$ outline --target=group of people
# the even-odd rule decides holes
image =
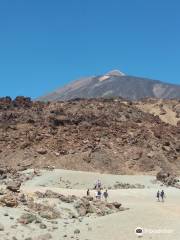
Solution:
[[[103,197],[106,202],[109,196],[107,189],[103,191],[102,185],[100,180],[97,180],[97,181],[94,186],[94,190],[96,190],[96,199],[101,200]],[[165,194],[164,190],[158,190],[156,196],[158,201],[160,201],[164,202]],[[87,196],[90,196],[90,189],[88,189],[87,192]]]
[[[164,202],[165,194],[163,189],[160,193],[159,189],[156,196],[158,201],[160,201],[160,198],[162,202]]]
[[[109,196],[107,189],[103,191],[102,185],[100,180],[97,180],[97,181],[94,186],[94,190],[96,190],[96,197],[95,195],[96,199],[101,200],[103,197],[106,202]],[[90,196],[90,191],[88,188],[87,192],[87,196]]]

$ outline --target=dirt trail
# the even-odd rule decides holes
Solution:
[[[167,196],[164,203],[156,201],[155,194],[156,196],[156,190],[160,188],[160,185],[151,183],[154,177],[150,176],[119,176],[102,174],[100,178],[112,185],[114,178],[124,179],[128,182],[140,183],[145,182],[145,189],[127,189],[109,190],[109,201],[118,201],[122,203],[124,207],[130,208],[129,210],[122,212],[98,218],[90,218],[85,220],[77,225],[81,232],[79,239],[117,240],[121,239],[126,240],[138,238],[134,232],[136,227],[142,227],[146,233],[144,233],[143,239],[159,239],[167,240],[171,239],[175,240],[180,238],[180,230],[178,225],[180,213],[180,190],[173,188],[164,188]],[[33,180],[23,187],[23,191],[33,194],[34,192],[39,191],[43,192],[48,189],[65,195],[69,195],[83,196],[86,192],[86,185],[81,189],[68,189],[55,186],[48,186],[50,183],[53,185],[52,179],[54,174],[54,185],[57,185],[57,176],[63,176],[65,180],[68,175],[69,183],[74,179],[77,173],[81,178],[82,182],[90,178],[97,179],[100,175],[96,173],[88,173],[68,171],[61,170],[57,170],[59,174],[56,172],[45,173],[38,179],[44,180],[46,186],[37,186],[37,179]],[[95,191],[91,191],[91,195],[95,195]],[[56,234],[54,239],[58,239],[58,233]],[[68,232],[72,231],[70,226],[67,231]],[[47,175],[49,180],[47,181]],[[161,233],[157,233],[158,230]]]

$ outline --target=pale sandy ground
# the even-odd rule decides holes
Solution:
[[[27,182],[22,186],[22,190],[32,196],[35,191],[45,191],[46,189],[50,189],[56,191],[65,195],[72,194],[79,196],[85,195],[87,188],[91,188],[94,183],[99,178],[105,186],[112,186],[116,181],[123,182],[127,182],[133,184],[139,183],[145,185],[146,189],[131,189],[109,190],[109,201],[116,201],[121,202],[123,206],[129,208],[129,210],[102,217],[87,217],[80,221],[79,220],[75,221],[71,219],[63,220],[58,220],[58,223],[53,225],[58,226],[58,229],[53,229],[52,224],[47,222],[48,230],[52,235],[54,240],[67,239],[72,239],[73,233],[76,228],[80,229],[80,234],[78,235],[78,239],[87,240],[128,240],[139,239],[134,232],[136,227],[142,227],[145,231],[149,231],[143,235],[142,239],[173,240],[180,240],[180,227],[179,223],[180,215],[180,190],[173,188],[169,188],[163,187],[167,196],[164,203],[160,202],[157,202],[155,197],[157,190],[163,188],[157,183],[153,183],[156,177],[150,176],[124,176],[102,174],[81,172],[62,170],[56,170],[52,171],[43,171],[41,176]],[[37,226],[32,224],[25,227],[20,225],[17,229],[10,228],[14,224],[16,224],[16,220],[21,214],[23,210],[18,208],[16,209],[10,209],[0,208],[0,220],[5,226],[5,232],[0,233],[0,239],[12,239],[12,236],[16,236],[18,240],[24,239],[30,236],[36,236],[41,233],[46,232]],[[9,216],[13,216],[15,220],[9,220],[11,219],[3,214],[8,212]],[[158,229],[162,233],[150,233],[150,231],[158,231]],[[65,189],[68,180],[68,186],[72,187],[72,189]],[[67,234],[68,238],[63,238],[63,234]],[[11,235],[5,238],[5,233]],[[94,195],[95,194],[92,190],[90,194]],[[62,182],[59,181],[60,177],[62,178]],[[67,224],[67,228],[63,226]]]
[[[138,105],[136,106],[143,111],[159,116],[161,120],[167,123],[171,124],[175,126],[177,126],[177,123],[179,119],[176,116],[176,112],[175,112],[167,105],[164,104],[163,103],[160,99],[158,104],[156,103],[146,103]],[[166,112],[166,114],[160,114],[161,112],[160,106],[161,102],[163,105],[163,108]]]

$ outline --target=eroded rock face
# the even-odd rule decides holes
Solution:
[[[109,203],[102,201],[94,199],[92,196],[85,196],[81,198],[77,197],[73,195],[66,196],[48,190],[44,193],[42,195],[39,191],[35,194],[40,198],[56,198],[60,200],[58,201],[64,202],[69,204],[73,204],[75,211],[76,209],[77,214],[74,214],[72,211],[69,215],[70,218],[77,218],[77,216],[82,217],[84,217],[90,214],[94,214],[99,216],[103,216],[109,214],[111,214],[115,212],[124,210],[126,209],[121,208],[121,203],[116,202],[112,203]],[[34,209],[35,211],[40,213],[41,216],[46,215],[47,211],[46,211],[46,207],[41,205],[42,204],[35,204],[34,202],[30,202],[29,207],[30,209]],[[41,211],[42,213],[44,215],[41,215]],[[52,211],[52,208],[49,209]],[[50,212],[48,208],[47,209]]]
[[[157,180],[162,182],[163,183],[168,186],[180,187],[179,181],[175,175],[169,172],[168,172],[161,171],[157,173],[156,178]]]
[[[108,203],[103,201],[98,200],[90,199],[86,197],[82,197],[84,198],[78,199],[79,200],[75,201],[74,206],[78,213],[78,215],[82,217],[87,215],[90,214],[95,214],[99,216],[102,216],[114,213],[115,212],[122,210],[120,207],[121,207],[121,203],[116,202],[112,203]]]

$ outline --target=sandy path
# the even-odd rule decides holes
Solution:
[[[108,184],[110,184],[118,179],[119,180],[132,183],[144,183],[147,187],[144,189],[131,189],[109,190],[109,194],[110,196],[109,201],[118,201],[122,203],[124,207],[130,208],[129,210],[103,217],[93,218],[95,217],[85,218],[82,222],[76,223],[73,227],[70,224],[67,229],[67,234],[72,233],[73,229],[77,227],[81,232],[79,239],[116,240],[124,240],[135,239],[139,238],[135,235],[134,231],[136,227],[143,227],[146,232],[143,237],[143,239],[172,240],[180,239],[179,219],[180,215],[180,190],[173,188],[164,188],[166,193],[167,197],[164,203],[156,201],[155,197],[156,191],[161,187],[157,184],[152,184],[153,176],[126,176],[104,175],[100,175],[96,173],[87,173],[59,170],[59,171],[44,173],[39,179],[35,179],[28,183],[22,188],[26,193],[33,194],[37,191],[41,191],[43,192],[48,189],[65,195],[74,194],[72,195],[83,196],[86,192],[86,187],[89,187],[90,181],[94,180],[101,177],[102,180]],[[78,189],[69,189],[57,187],[58,182],[56,178],[59,178],[59,175],[73,183],[75,183]],[[54,232],[54,239],[59,240],[58,236],[58,232]],[[44,183],[48,186],[38,186],[40,184]],[[91,195],[95,195],[95,191],[91,191]],[[78,181],[81,186],[77,185]],[[161,233],[157,233],[158,229]],[[79,188],[83,186],[80,190]]]
[[[11,240],[13,235],[19,240],[23,240],[30,236],[33,237],[49,232],[53,236],[52,240],[69,240],[73,238],[81,240],[129,240],[138,239],[137,235],[134,233],[135,227],[142,227],[146,232],[141,239],[150,240],[180,240],[180,229],[179,225],[180,213],[180,190],[173,188],[164,188],[167,197],[164,203],[156,201],[155,195],[157,190],[162,188],[159,184],[153,183],[154,177],[152,176],[125,176],[93,173],[62,170],[56,170],[52,171],[41,171],[41,176],[38,176],[28,181],[22,186],[21,190],[31,196],[35,196],[35,192],[38,191],[44,192],[47,190],[51,190],[66,195],[85,196],[87,188],[91,187],[97,179],[100,179],[104,185],[111,186],[118,181],[119,182],[134,184],[142,184],[146,187],[143,189],[127,189],[109,190],[109,202],[117,201],[122,203],[123,207],[130,209],[125,211],[124,211],[102,217],[89,216],[81,219],[57,219],[57,224],[52,224],[51,221],[42,220],[47,225],[47,229],[40,229],[39,224],[31,224],[24,226],[19,224],[17,228],[13,228],[12,226],[16,226],[17,220],[25,211],[23,207],[13,208],[0,207],[0,223],[3,223],[5,230],[0,232],[0,240]],[[80,233],[77,238],[73,235],[76,228],[80,229]],[[95,196],[95,191],[91,190],[91,194]],[[67,207],[61,203],[60,203],[60,207]],[[157,233],[158,229],[162,233]],[[54,230],[53,226],[58,227]],[[62,237],[67,234],[66,238]],[[4,214],[8,212],[8,216]],[[67,184],[69,188],[67,189]]]
[[[122,239],[126,240],[131,239],[136,239],[137,237],[134,233],[134,229],[139,226],[151,230],[156,230],[160,229],[165,231],[170,231],[171,233],[164,234],[164,233],[159,234],[147,233],[144,235],[143,239],[179,239],[180,237],[179,221],[180,213],[180,206],[179,202],[180,198],[180,192],[176,193],[175,189],[169,189],[166,191],[169,197],[164,203],[156,202],[154,195],[154,190],[150,189],[133,190],[127,189],[129,190],[113,190],[109,191],[110,197],[109,201],[120,201],[124,207],[129,207],[130,209],[126,211],[111,215],[103,217],[97,218],[92,218],[86,219],[83,223],[76,225],[81,231],[81,239],[86,239],[88,236],[88,239],[108,239],[117,240]],[[24,191],[31,193],[31,194],[37,190],[43,192],[48,189],[61,193],[65,195],[73,194],[79,196],[83,196],[85,192],[82,190],[67,189],[49,188],[37,188],[28,188]],[[88,231],[87,225],[84,223],[88,223],[92,230],[93,231]],[[93,191],[92,194],[96,194]]]

